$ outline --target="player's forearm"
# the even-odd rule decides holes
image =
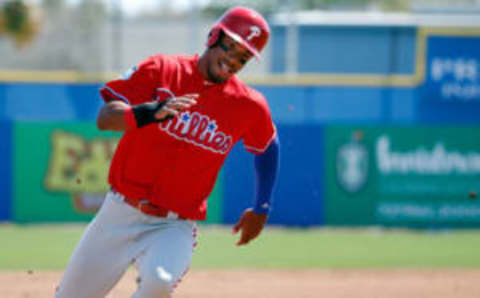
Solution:
[[[195,99],[199,94],[187,94],[182,96],[174,98],[169,98],[163,101],[153,101],[131,106],[121,101],[116,100],[109,102],[102,107],[97,118],[97,127],[101,130],[126,131],[125,130],[141,128],[150,124],[166,121],[178,115],[180,112],[188,109],[197,103]]]
[[[268,214],[271,208],[272,193],[276,178],[279,165],[279,143],[278,138],[275,138],[264,153],[255,156],[255,171],[256,175],[255,204],[253,211],[258,214]]]
[[[121,131],[126,131],[129,127],[125,117],[126,110],[132,109],[129,105],[123,102],[119,101],[112,101],[102,106],[102,107],[98,114],[97,119],[97,125],[98,129],[102,130]]]

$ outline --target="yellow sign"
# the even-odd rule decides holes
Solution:
[[[100,206],[103,201],[104,194],[108,191],[108,183],[107,181],[109,165],[119,139],[117,138],[95,138],[90,140],[78,135],[61,131],[57,131],[52,134],[52,148],[50,156],[49,167],[45,181],[47,190],[71,193],[73,197],[76,209],[81,212],[95,212]]]

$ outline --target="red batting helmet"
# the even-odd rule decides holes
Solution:
[[[247,48],[255,57],[260,58],[260,51],[263,49],[267,42],[270,34],[270,29],[265,19],[256,11],[248,8],[238,6],[228,10],[220,18],[211,30],[208,37],[207,47],[213,46],[217,41],[222,30],[227,35]]]

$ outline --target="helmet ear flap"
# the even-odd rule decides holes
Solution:
[[[211,48],[212,47],[219,41],[221,34],[221,29],[218,27],[213,27],[208,36],[207,47]]]

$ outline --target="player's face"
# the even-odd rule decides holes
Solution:
[[[228,36],[224,35],[222,39],[217,46],[211,49],[211,58],[207,70],[208,75],[210,80],[218,83],[223,82],[243,68],[243,67],[250,59],[252,55],[249,50]]]

